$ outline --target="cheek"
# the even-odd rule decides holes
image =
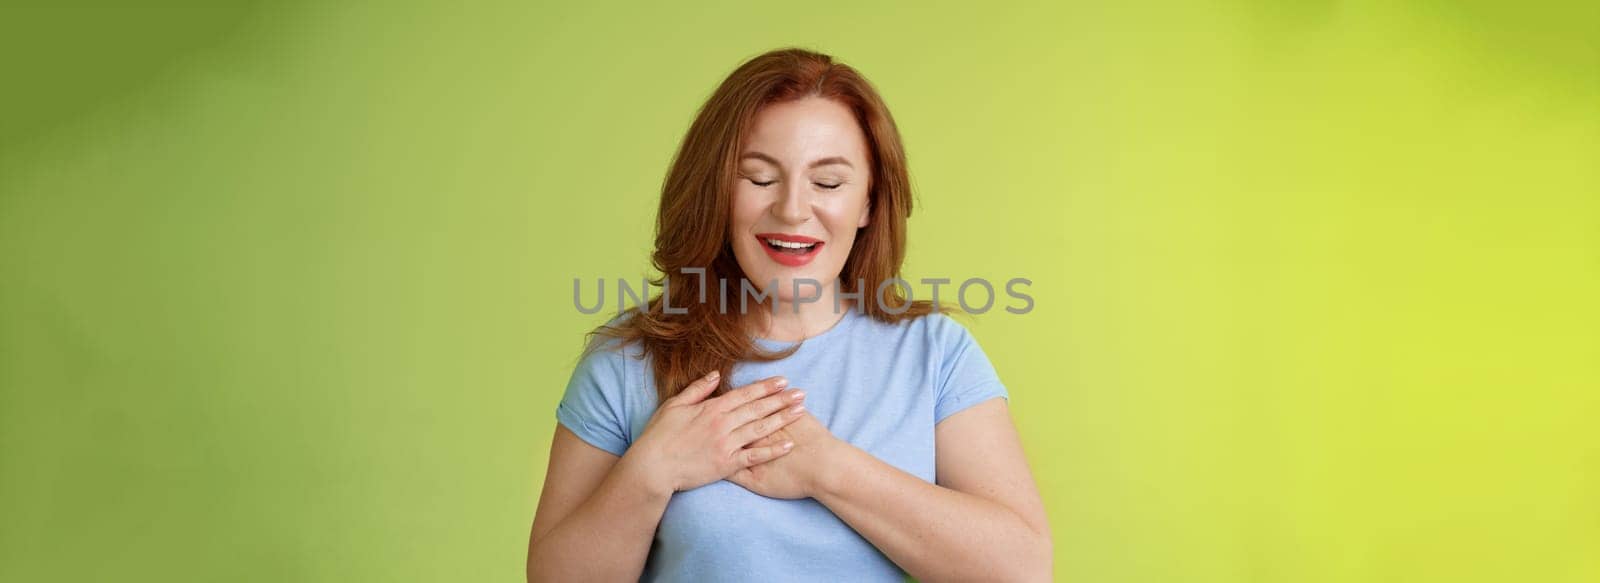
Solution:
[[[848,196],[839,198],[817,208],[817,215],[829,232],[832,239],[852,239],[858,228],[859,222],[866,203],[866,193],[853,193]]]
[[[736,188],[732,197],[732,208],[729,216],[730,226],[730,232],[736,234],[749,231],[762,213],[762,206],[759,196],[746,192],[741,188]]]

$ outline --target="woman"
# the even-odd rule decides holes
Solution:
[[[965,329],[927,302],[909,302],[893,282],[901,267],[912,194],[898,132],[878,93],[855,71],[823,54],[793,49],[762,54],[731,73],[698,113],[664,182],[653,259],[669,302],[659,297],[598,329],[557,407],[558,426],[531,536],[527,569],[529,581],[623,580],[704,581],[900,581],[908,574],[922,580],[1049,580],[1052,550],[1048,525],[1007,408],[1008,395],[986,357]]]

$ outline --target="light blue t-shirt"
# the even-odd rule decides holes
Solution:
[[[949,416],[987,399],[1009,397],[987,357],[963,325],[938,313],[890,325],[852,309],[834,327],[803,342],[797,353],[776,362],[742,362],[733,367],[730,381],[735,388],[769,376],[784,375],[792,387],[806,390],[806,409],[838,437],[896,467],[931,483],[935,480],[935,425]],[[904,581],[904,572],[816,499],[784,500],[764,497],[724,480],[673,495],[659,524],[641,580],[648,581]],[[556,410],[557,420],[589,444],[619,456],[638,438],[657,406],[652,369],[637,344],[619,346],[615,341],[581,359]],[[756,342],[766,349],[784,348],[792,344],[761,339]]]

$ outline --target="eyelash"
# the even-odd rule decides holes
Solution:
[[[813,182],[812,184],[824,190],[834,190],[842,186],[843,182],[832,184],[828,184]],[[746,179],[750,181],[753,185],[763,188],[775,184],[777,180],[771,180],[763,182],[747,177]]]

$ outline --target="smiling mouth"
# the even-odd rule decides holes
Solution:
[[[818,251],[825,243],[820,240],[809,237],[779,233],[759,233],[754,236],[761,242],[763,249],[771,259],[780,264],[791,267],[799,267],[807,264],[817,255]]]
[[[761,237],[762,242],[770,249],[780,253],[799,255],[803,255],[809,253],[822,244],[819,242],[810,242],[810,243]]]

